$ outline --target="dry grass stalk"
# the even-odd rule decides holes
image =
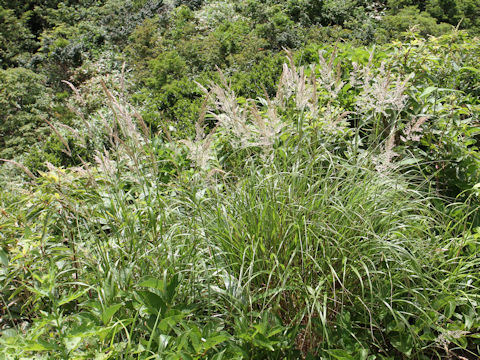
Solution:
[[[138,130],[126,105],[121,104],[114,96],[107,87],[104,81],[102,79],[101,84],[103,89],[109,100],[109,105],[114,115],[114,118],[122,134],[126,138],[131,138],[139,149],[141,148],[140,143],[141,136]]]
[[[80,141],[84,140],[80,135],[79,131],[73,128],[72,127],[62,123],[57,123],[57,126],[66,130],[70,132],[76,139]],[[83,144],[79,144],[82,146],[83,146]]]
[[[55,127],[53,124],[46,119],[44,119],[44,120],[54,132],[65,147],[67,149],[62,149],[62,152],[66,153],[70,158],[72,155],[72,153],[67,141],[65,139]]]
[[[22,170],[33,180],[37,179],[36,178],[34,174],[25,166],[24,165],[13,160],[5,159],[0,159],[0,161],[6,162],[11,164],[14,165]]]
[[[90,124],[85,117],[83,112],[79,109],[78,108],[71,105],[67,105],[67,107],[71,112],[75,114],[81,119],[85,126],[89,135],[89,136],[94,137],[95,135],[93,130]],[[62,80],[62,82],[69,86],[75,95],[75,100],[79,102],[81,106],[86,106],[86,104],[78,89],[71,83],[65,80]]]
[[[149,140],[151,135],[150,130],[149,130],[147,125],[143,119],[143,118],[139,113],[135,111],[133,114],[133,118],[134,117],[137,119],[144,136],[144,138],[147,142]]]
[[[78,89],[70,82],[65,80],[62,80],[62,82],[69,86],[74,93],[75,94],[75,98],[81,105],[85,106],[86,104]]]

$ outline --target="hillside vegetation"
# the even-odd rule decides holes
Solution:
[[[477,359],[480,353],[480,159],[478,145],[480,138],[480,4],[476,0],[381,1],[299,0],[279,1],[134,0],[0,1],[0,359],[336,359],[340,360],[435,359]]]

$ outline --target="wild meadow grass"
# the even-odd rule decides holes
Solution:
[[[110,109],[101,126],[92,130],[91,137],[102,137],[109,147],[95,154],[96,164],[65,170],[53,166],[12,195],[1,194],[1,315],[0,359],[301,359],[472,359],[479,354],[479,233],[470,220],[477,210],[475,192],[462,202],[442,197],[433,189],[418,163],[392,166],[392,137],[400,123],[383,125],[381,115],[393,100],[396,112],[403,106],[407,77],[380,109],[363,107],[368,129],[377,136],[372,146],[365,146],[365,136],[348,128],[332,89],[344,86],[334,77],[335,68],[325,62],[321,82],[292,64],[285,67],[276,99],[238,101],[222,74],[223,83],[204,90],[209,96],[197,126],[197,138],[180,142],[149,134],[139,114],[105,87]],[[314,88],[323,81],[332,92],[323,99]],[[218,122],[216,128],[204,126],[208,116]]]

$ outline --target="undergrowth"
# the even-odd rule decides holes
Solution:
[[[411,95],[416,74],[398,72],[387,63],[375,66],[373,54],[365,65],[353,64],[350,74],[342,74],[335,51],[330,55],[319,53],[319,67],[297,68],[290,54],[274,98],[239,100],[220,72],[221,83],[203,87],[205,102],[196,127],[196,139],[174,140],[165,128],[162,134],[151,134],[140,115],[129,105],[122,94],[103,86],[109,111],[79,118],[79,129],[56,129],[61,141],[66,131],[75,131],[80,145],[87,140],[101,145],[81,167],[64,169],[48,164],[49,171],[35,174],[21,186],[11,185],[12,194],[0,193],[0,289],[1,315],[0,359],[286,359],[307,358],[332,359],[472,359],[479,354],[480,234],[472,219],[478,209],[477,188],[460,193],[461,201],[450,198],[441,190],[441,167],[431,174],[429,158],[413,160],[411,151],[400,152],[405,145],[431,135],[422,129],[430,102],[423,103],[423,110],[412,111],[411,103],[419,104],[435,90],[427,89]]]

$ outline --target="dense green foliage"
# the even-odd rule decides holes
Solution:
[[[120,70],[122,62],[126,61],[133,83],[128,90],[135,93],[137,104],[142,106],[147,123],[157,131],[161,121],[171,121],[181,135],[192,133],[192,125],[202,105],[201,95],[192,80],[204,83],[214,78],[217,65],[231,75],[232,86],[240,96],[251,97],[263,96],[265,89],[270,96],[274,93],[282,62],[279,52],[282,48],[301,49],[307,44],[340,40],[360,44],[389,41],[415,25],[421,35],[439,35],[448,31],[452,25],[476,34],[479,28],[480,6],[476,0],[384,1],[374,2],[358,0],[348,2],[335,0],[247,1],[238,2],[220,1],[181,1],[141,0],[119,1],[114,0],[40,1],[0,1],[0,66],[4,69],[21,67],[44,76],[43,88],[46,93],[60,93],[68,89],[61,80],[67,80],[79,87],[98,75]],[[25,152],[21,140],[11,139],[20,146],[9,146],[11,154]],[[21,131],[11,133],[1,122],[0,131],[14,137],[22,137]],[[41,127],[33,119],[30,128],[41,132]]]
[[[395,359],[476,359],[480,353],[480,227],[479,208],[480,186],[479,121],[480,107],[480,3],[474,0],[387,0],[381,1],[301,0],[231,1],[187,0],[134,0],[0,1],[0,359]]]

